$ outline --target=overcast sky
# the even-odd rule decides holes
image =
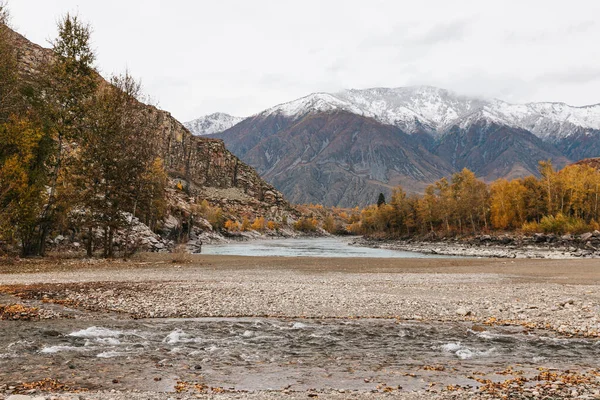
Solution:
[[[32,41],[46,45],[55,35],[57,18],[67,12],[76,12],[94,28],[93,42],[98,55],[97,66],[104,76],[128,69],[143,82],[145,91],[159,106],[183,121],[217,111],[245,117],[272,106],[318,91],[336,91],[347,88],[392,87],[415,85],[439,86],[464,94],[494,97],[513,102],[560,101],[575,105],[600,103],[600,0],[520,0],[516,1],[404,0],[377,1],[373,0],[230,0],[143,0],[9,0],[13,26]]]

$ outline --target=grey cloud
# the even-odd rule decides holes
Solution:
[[[119,71],[128,64],[133,75],[141,79],[149,95],[160,100],[161,106],[183,121],[216,111],[247,116],[277,104],[318,91],[336,91],[341,89],[422,84],[444,87],[460,93],[496,97],[515,102],[554,100],[575,103],[600,101],[600,67],[600,52],[596,43],[600,29],[593,16],[600,13],[600,4],[597,0],[543,1],[504,0],[500,2],[428,0],[414,2],[347,0],[309,1],[302,7],[291,1],[247,0],[209,1],[175,0],[106,0],[102,2],[79,0],[18,0],[10,2],[14,25],[28,37],[41,44],[55,35],[55,19],[64,12],[75,10],[94,27],[94,47],[98,49],[98,66],[103,71]],[[110,12],[117,7],[120,13]]]
[[[596,22],[592,20],[588,20],[580,23],[570,25],[566,28],[567,33],[585,33],[591,30],[596,24]]]
[[[429,46],[463,39],[466,35],[470,24],[470,21],[466,19],[458,19],[460,20],[451,21],[447,23],[437,24],[433,26],[425,32],[410,39],[410,43],[417,45],[427,45]]]
[[[600,68],[596,67],[592,67],[588,68],[584,67],[579,67],[577,68],[570,68],[562,70],[543,74],[536,78],[536,81],[541,83],[546,82],[563,83],[588,83],[593,81],[600,80]]]

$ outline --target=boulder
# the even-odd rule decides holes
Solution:
[[[592,232],[588,232],[581,235],[580,235],[579,239],[584,242],[588,241],[589,239],[593,237],[593,233]]]

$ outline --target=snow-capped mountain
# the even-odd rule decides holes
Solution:
[[[209,135],[221,132],[232,127],[243,120],[244,118],[232,116],[225,113],[213,113],[185,123],[184,126],[193,134],[197,136],[204,135]]]
[[[576,107],[561,103],[512,104],[501,100],[464,96],[439,88],[419,86],[400,88],[377,88],[361,90],[346,90],[335,93],[317,93],[267,109],[246,119],[213,137],[224,140],[229,149],[241,159],[256,168],[260,174],[295,203],[313,203],[348,207],[372,203],[380,192],[391,194],[392,188],[400,184],[407,192],[422,192],[428,184],[467,167],[486,182],[501,178],[513,179],[537,174],[539,160],[550,160],[558,168],[577,160],[600,156],[600,104],[582,107]]]
[[[542,103],[512,104],[501,100],[462,96],[447,90],[425,86],[395,88],[376,88],[361,90],[346,90],[336,93],[315,93],[293,101],[278,105],[257,115],[264,116],[279,114],[293,118],[311,113],[338,110],[344,110],[355,114],[373,118],[382,123],[396,126],[408,133],[425,130],[437,136],[441,134],[453,125],[465,126],[481,119],[488,119],[496,123],[527,130],[544,139],[558,139],[569,135],[578,130],[600,129],[600,104],[581,107],[576,107],[561,103]]]

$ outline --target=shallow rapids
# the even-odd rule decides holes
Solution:
[[[292,320],[261,318],[204,318],[200,319],[132,320],[67,320],[20,323],[14,322],[0,333],[0,382],[34,381],[48,377],[68,383],[73,387],[131,389],[171,391],[179,379],[213,386],[243,390],[331,388],[336,389],[369,389],[380,383],[409,390],[425,388],[430,382],[478,385],[469,376],[475,372],[501,371],[512,366],[532,370],[538,367],[573,369],[597,368],[600,357],[600,341],[593,339],[568,339],[547,336],[547,332],[529,332],[519,327],[490,328],[463,324],[397,322],[393,320],[372,319],[358,320]]]

